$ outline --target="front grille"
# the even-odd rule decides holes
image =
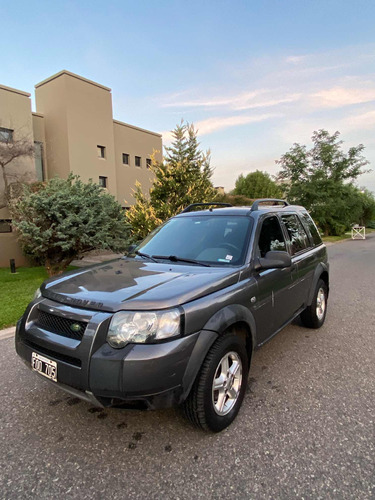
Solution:
[[[48,313],[47,313],[38,309],[38,313],[36,321],[36,325],[44,329],[56,334],[73,339],[77,340],[81,340],[87,326],[86,322],[74,320]]]
[[[61,361],[75,366],[81,368],[82,363],[80,359],[53,351],[28,340],[29,339],[22,339],[22,342],[35,351],[39,352],[45,355],[54,360]]]

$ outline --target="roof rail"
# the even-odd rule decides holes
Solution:
[[[281,203],[285,206],[289,206],[289,204],[287,201],[278,199],[258,199],[256,200],[255,200],[251,207],[251,211],[255,211],[259,209],[259,205],[262,203],[267,203],[271,205],[276,205]]]
[[[191,204],[188,206],[181,212],[179,213],[184,213],[191,212],[193,208],[197,207],[198,206],[217,206],[228,207],[232,207],[232,205],[228,203],[220,203],[212,202],[210,203],[195,203]]]

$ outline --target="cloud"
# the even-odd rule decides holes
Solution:
[[[250,103],[245,103],[239,106],[233,109],[239,110],[252,109],[266,107],[272,107],[277,106],[283,104],[296,102],[300,99],[302,94],[298,93],[294,93],[296,94],[291,94],[287,96],[276,99],[272,99]]]
[[[234,127],[260,122],[282,116],[280,113],[269,113],[271,114],[251,115],[239,115],[224,117],[214,117],[199,121],[194,124],[199,136],[207,135],[217,131]],[[166,131],[162,133],[163,143],[170,143],[173,139],[172,131]]]
[[[375,100],[375,87],[371,88],[351,88],[335,87],[312,94],[313,99],[319,101],[316,103],[319,107],[330,108],[334,108],[369,102]]]
[[[350,131],[348,130],[363,129],[361,130],[368,129],[373,129],[375,126],[375,110],[357,114],[347,117],[344,121],[345,130]]]
[[[243,125],[252,123],[261,122],[273,118],[278,117],[281,115],[273,113],[274,114],[263,114],[255,116],[253,115],[246,115],[223,117],[215,117],[200,121],[199,121],[194,125],[198,131],[199,135],[205,135],[210,134],[216,131],[229,128]]]
[[[218,108],[236,110],[240,111],[243,110],[267,107],[271,107],[286,103],[290,103],[296,101],[300,98],[301,94],[297,93],[282,95],[278,95],[277,91],[266,89],[258,90],[244,92],[228,97],[217,97],[210,99],[204,99],[177,101],[169,100],[169,102],[162,104],[162,107],[172,108]]]
[[[234,106],[239,103],[245,102],[254,98],[258,95],[263,93],[265,91],[254,91],[250,92],[243,92],[238,95],[229,97],[217,97],[209,99],[186,100],[180,101],[169,99],[169,102],[163,104],[162,107],[219,107]]]
[[[299,64],[307,60],[307,56],[289,56],[285,58],[285,60],[286,62],[292,64]]]

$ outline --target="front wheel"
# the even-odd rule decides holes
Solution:
[[[184,404],[185,414],[193,424],[205,430],[210,430],[214,432],[219,432],[231,424],[239,411],[245,393],[248,373],[248,358],[244,341],[232,333],[228,333],[217,340],[208,353],[196,380],[188,397]]]
[[[320,279],[317,284],[312,302],[312,304],[305,309],[301,314],[301,318],[303,325],[307,327],[316,329],[321,327],[325,320],[327,309],[328,290],[325,282]]]

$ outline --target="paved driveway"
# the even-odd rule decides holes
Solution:
[[[1,399],[0,420],[1,431],[0,488],[2,498],[163,498],[167,499],[216,498],[346,498],[367,499],[374,495],[370,487],[374,484],[374,335],[375,234],[365,241],[349,241],[329,247],[332,286],[326,325],[319,331],[309,331],[295,323],[287,328],[255,354],[250,374],[250,383],[243,407],[235,423],[220,435],[207,435],[190,427],[177,410],[150,412],[111,410],[98,411],[84,402],[68,396],[30,372],[15,355],[12,339],[0,340],[1,377],[0,388]]]

